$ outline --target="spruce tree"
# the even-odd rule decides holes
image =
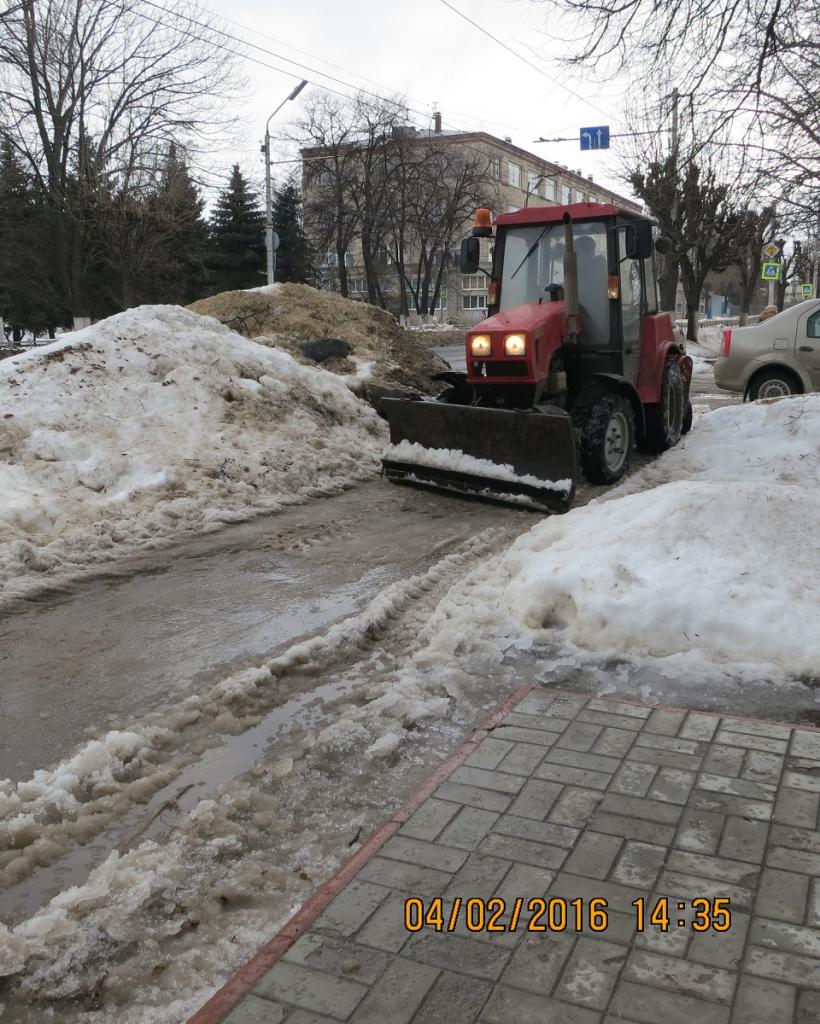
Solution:
[[[264,283],[266,256],[264,230],[264,215],[257,196],[249,187],[238,166],[234,165],[228,187],[221,192],[211,217],[209,247],[210,289],[216,292],[256,287]]]
[[[150,269],[150,279],[145,282],[149,301],[154,301],[187,304],[202,296],[206,289],[206,261],[208,253],[208,225],[202,216],[204,202],[183,158],[179,157],[176,148],[172,144],[163,166],[158,187],[150,202],[151,213],[156,225],[155,258]]]
[[[26,330],[44,332],[62,324],[66,320],[67,312],[60,298],[51,269],[51,233],[49,229],[49,212],[15,155],[7,139],[0,149],[0,230],[2,237],[0,248],[0,316],[18,334]]]
[[[273,227],[280,237],[280,246],[276,253],[276,280],[284,282],[308,283],[313,277],[309,250],[301,221],[301,194],[292,177],[275,193],[272,212]]]

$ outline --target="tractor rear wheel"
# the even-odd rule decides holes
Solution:
[[[690,432],[693,422],[693,408],[691,400],[687,399],[683,419],[681,433],[684,435]]]
[[[627,470],[631,451],[634,445],[635,435],[634,413],[628,398],[615,394],[606,394],[597,399],[593,404],[578,410],[575,418],[580,430],[580,463],[585,477],[591,484],[611,484],[620,479]]]
[[[662,377],[660,402],[645,406],[646,429],[642,447],[651,454],[658,454],[676,445],[680,440],[683,429],[686,407],[685,391],[683,378],[678,362],[670,359],[665,364]]]

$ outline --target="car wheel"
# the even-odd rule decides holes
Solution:
[[[798,385],[793,375],[787,371],[779,370],[765,371],[757,375],[752,381],[750,387],[750,396],[753,400],[778,398],[801,393],[802,389]]]
[[[642,447],[649,453],[658,454],[674,446],[679,442],[683,429],[686,401],[683,377],[678,362],[669,359],[664,366],[662,381],[660,401],[646,406],[646,429]]]
[[[592,404],[579,410],[575,418],[580,428],[580,462],[585,477],[590,483],[603,484],[614,483],[622,477],[628,468],[630,454],[634,445],[635,433],[634,413],[630,402],[620,395],[604,395]]]

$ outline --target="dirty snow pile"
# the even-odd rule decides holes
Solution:
[[[202,532],[312,496],[335,492],[376,472],[385,429],[373,412],[334,375],[298,363],[287,353],[262,346],[237,335],[217,321],[174,306],[146,306],[122,313],[42,348],[0,362],[0,602],[31,592],[40,584],[59,582],[85,567],[162,544],[187,532]]]
[[[441,639],[494,636],[497,648],[529,641],[551,645],[553,650],[649,664],[659,672],[702,682],[715,672],[738,679],[815,680],[820,674],[820,637],[816,615],[820,602],[820,444],[820,394],[772,402],[721,408],[703,416],[686,440],[600,499],[563,517],[548,518],[518,540],[507,553],[492,563],[457,612],[450,608],[450,621]]]
[[[195,302],[189,308],[195,312],[216,318],[232,329],[263,344],[288,352],[301,362],[311,365],[320,364],[324,369],[342,377],[355,392],[375,399],[377,387],[401,387],[432,394],[442,388],[431,380],[433,374],[447,369],[447,364],[433,353],[430,342],[416,332],[402,329],[392,314],[373,305],[301,284],[283,283],[254,289],[223,292]]]

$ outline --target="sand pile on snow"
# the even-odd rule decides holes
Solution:
[[[233,330],[266,345],[283,349],[302,362],[311,363],[299,347],[302,342],[324,339],[340,339],[352,346],[349,356],[322,362],[323,368],[339,374],[358,376],[361,382],[368,381],[383,385],[402,386],[432,394],[442,388],[430,381],[431,375],[447,368],[446,364],[431,351],[430,343],[417,332],[403,330],[391,314],[374,306],[300,284],[281,284],[270,288],[225,292],[201,300],[188,307],[196,313],[215,317]]]
[[[820,531],[820,396],[803,396],[771,403],[721,408],[703,417],[681,446],[669,452],[604,497],[563,517],[548,518],[520,539],[485,572],[478,597],[474,591],[450,628],[464,635],[530,639],[569,652],[590,652],[610,658],[649,661],[662,671],[688,675],[693,684],[714,668],[742,679],[817,679],[820,651],[817,610],[820,605],[820,547],[814,541]]]
[[[83,567],[161,544],[186,532],[205,531],[312,496],[335,492],[376,472],[385,429],[372,410],[334,375],[298,364],[289,354],[250,342],[215,321],[174,306],[153,306],[127,311],[45,347],[0,363],[0,602],[70,576]]]

